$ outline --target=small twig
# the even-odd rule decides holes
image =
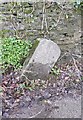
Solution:
[[[44,25],[45,13],[45,2],[43,2],[43,16],[41,29],[43,30],[44,29]]]
[[[43,16],[41,29],[43,30],[44,28],[44,21],[45,23],[47,33],[49,33],[48,28],[46,17],[46,11],[45,4],[45,0],[43,0]]]
[[[46,17],[45,15],[45,21],[46,29],[47,33],[49,33],[48,28]]]
[[[35,10],[35,5],[33,3],[33,8],[31,13],[28,15],[32,14],[33,14],[33,13]]]
[[[76,63],[76,61],[74,57],[72,56],[73,61],[78,74],[79,79],[81,80],[81,75],[80,77],[81,72],[78,67]]]
[[[11,19],[11,22],[13,29],[15,32],[15,34],[16,38],[20,38],[17,33],[17,30],[12,21]]]
[[[72,54],[72,55],[77,57],[80,58],[81,58],[81,55]]]
[[[45,108],[45,106],[40,110],[42,111],[40,111],[36,114],[28,118],[34,118],[42,112]]]
[[[46,16],[46,12],[45,3],[44,3],[45,15],[45,24],[47,33],[49,33],[48,28]]]
[[[57,27],[60,21],[62,13],[63,13],[63,8],[59,5],[57,6],[60,8],[61,12],[59,15],[58,19],[56,23],[55,22],[53,27],[52,26],[50,30],[53,28],[54,27]]]
[[[59,59],[60,60],[67,54],[69,54],[69,52],[67,52],[63,54]]]
[[[61,11],[61,12],[58,19],[56,24],[53,25],[56,27],[60,21],[61,17],[63,11]]]
[[[16,5],[14,3],[14,7],[13,5],[12,8],[10,10],[11,13],[12,11]]]
[[[25,37],[26,37],[26,33],[22,33],[24,34],[19,38],[22,39]]]
[[[20,77],[24,76],[27,80],[28,79],[23,73]]]
[[[30,23],[30,18],[33,13],[35,9],[35,5],[33,3],[33,8],[31,12],[31,13],[28,14],[29,18],[29,25]]]
[[[61,12],[56,23],[53,24],[55,25],[51,27],[50,29],[51,31],[53,27],[57,27],[60,21],[61,17],[63,11],[61,11]]]

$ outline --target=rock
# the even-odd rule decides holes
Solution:
[[[44,98],[44,97],[40,95],[41,96],[35,96],[35,100],[39,102],[45,99]]]
[[[52,96],[48,91],[44,91],[43,90],[42,95],[44,98],[44,99],[48,99]]]
[[[79,118],[81,120],[81,96],[77,97],[79,98],[76,97],[76,99],[70,97],[66,97],[60,100],[55,100],[53,104],[55,107],[56,105],[60,108],[59,109],[55,109],[51,112],[50,113],[48,116],[48,118],[56,118],[54,119],[59,118],[57,119],[62,118],[62,119],[67,118],[71,118],[69,119],[74,118]]]
[[[30,100],[31,102],[31,98],[28,96],[24,99],[29,102]]]
[[[59,46],[55,43],[53,41],[42,38],[38,40],[40,41],[32,56],[28,63],[25,67],[23,71],[22,72],[23,77],[24,75],[31,80],[32,79],[47,79],[50,72],[52,68],[57,61],[59,57],[61,52]]]
[[[5,112],[3,115],[3,117],[8,118],[9,117],[8,113]]]

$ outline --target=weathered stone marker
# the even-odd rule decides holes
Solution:
[[[41,38],[39,43],[33,54],[28,63],[23,69],[22,76],[27,76],[24,78],[35,79],[47,79],[49,74],[49,73],[54,65],[57,61],[59,57],[61,52],[59,46],[55,43],[53,41]]]

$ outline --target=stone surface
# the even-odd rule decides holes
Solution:
[[[59,57],[61,52],[59,46],[55,43],[53,41],[41,38],[40,40],[39,38],[40,41],[31,58],[29,61],[28,65],[26,65],[23,71],[23,75],[24,75],[30,79],[47,79],[49,75],[49,73],[54,65],[57,61]]]
[[[47,101],[49,105],[48,105],[44,103],[42,103],[42,105],[36,103],[32,104],[32,107],[28,108],[30,107],[21,107],[16,113],[16,109],[15,112],[11,113],[12,114],[8,117],[11,118],[73,118],[71,119],[76,118],[81,118],[81,95],[80,97],[73,99],[75,98],[66,97],[60,100],[51,101],[51,103],[49,100]]]
[[[55,104],[55,107],[56,105],[59,106],[59,109],[54,109],[56,110],[52,111],[48,117],[49,118],[81,118],[81,96],[75,99],[72,98],[72,99],[68,97],[58,101],[57,99],[54,104]]]
[[[68,0],[32,0],[34,1],[30,0],[0,0],[0,3],[9,2],[18,2],[16,1],[21,2],[21,1],[24,2],[32,2],[30,3],[36,2],[34,3],[39,2],[44,2],[42,1],[51,2],[55,2],[60,3],[67,2],[71,2]],[[73,0],[74,3],[76,0]]]

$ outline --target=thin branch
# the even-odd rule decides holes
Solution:
[[[53,27],[56,27],[57,27],[60,21],[61,17],[63,11],[61,11],[61,12],[56,23],[54,21],[54,26],[53,25],[50,29],[51,31]]]
[[[53,28],[54,27],[57,27],[59,23],[63,12],[63,8],[59,5],[58,6],[61,11],[59,15],[58,19],[56,23],[55,22],[53,27],[52,26],[50,30]]]
[[[13,29],[15,32],[15,34],[16,38],[20,38],[18,35],[16,27],[14,25],[12,19],[11,22]]]
[[[41,29],[43,30],[44,29],[44,25],[45,13],[45,2],[43,0],[43,16]]]
[[[23,73],[20,77],[24,76],[27,80],[28,79]]]
[[[61,12],[58,19],[56,24],[53,25],[56,27],[60,21],[61,17],[63,11],[61,11]]]
[[[28,118],[34,118],[42,112],[45,108],[45,106],[40,110],[42,111],[40,111],[36,114]]]
[[[30,14],[29,15],[33,14],[33,13],[35,10],[35,5],[33,3],[33,8]]]
[[[62,59],[65,55],[69,54],[69,52],[67,52],[63,54],[58,60],[58,61]]]
[[[76,57],[81,58],[81,55],[71,54]]]
[[[45,15],[45,21],[46,29],[47,33],[49,33],[48,28],[46,17]]]
[[[46,16],[46,11],[45,4],[45,0],[43,0],[43,16],[41,29],[43,30],[44,28],[44,21],[45,23],[47,33],[49,33],[48,28]]]
[[[76,63],[76,61],[74,57],[72,56],[73,61],[77,72],[79,78],[81,81],[81,75],[80,77],[81,72],[78,67]]]
[[[33,8],[31,12],[31,13],[28,14],[29,18],[29,25],[30,23],[30,18],[33,13],[35,9],[35,5],[33,3]]]

